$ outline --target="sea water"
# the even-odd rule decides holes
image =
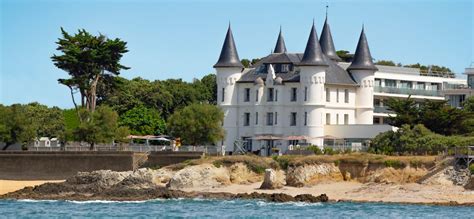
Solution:
[[[78,201],[30,200],[0,200],[0,218],[114,218],[118,217],[133,218],[179,218],[183,217],[198,218],[474,218],[474,207],[460,207],[399,204],[369,203],[274,203],[257,200],[221,200],[199,199],[178,199],[164,200],[159,199],[146,201]]]

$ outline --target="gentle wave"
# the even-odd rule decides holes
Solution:
[[[260,206],[266,206],[277,205],[275,206],[284,205],[289,205],[301,207],[306,206],[321,206],[324,204],[320,203],[316,203],[298,202],[284,202],[280,203],[272,202],[261,201],[257,201],[257,205]]]
[[[78,204],[84,204],[97,203],[101,203],[105,204],[110,203],[144,203],[152,201],[156,201],[154,200],[149,200],[131,201],[121,201],[103,200],[92,200],[82,201],[70,200],[66,200],[66,202],[68,202]]]
[[[26,199],[19,199],[15,201],[22,202],[29,202],[33,203],[38,202],[58,202],[58,200],[42,200]]]

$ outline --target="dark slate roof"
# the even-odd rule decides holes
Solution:
[[[298,65],[303,66],[328,66],[328,64],[324,58],[321,49],[318,39],[315,27],[313,23],[309,37],[307,43],[303,57]]]
[[[326,16],[326,18],[321,34],[320,40],[319,40],[321,47],[323,53],[332,60],[339,61],[343,60],[336,54],[336,52],[332,36],[330,28]]]
[[[254,65],[252,69],[245,69],[241,77],[238,82],[241,83],[252,83],[259,77],[265,80],[268,72],[256,72],[262,65],[269,64],[291,64],[296,65],[301,62],[303,55],[302,53],[274,53],[262,58],[259,62]],[[352,85],[353,86],[357,85],[357,84],[349,73],[340,66],[336,62],[331,60],[324,56],[323,57],[324,61],[328,63],[328,67],[326,70],[326,84]],[[276,77],[281,77],[284,82],[300,82],[300,77],[299,72],[295,69],[287,73],[282,73],[276,72]]]
[[[224,41],[221,52],[218,62],[214,65],[214,68],[219,67],[243,67],[243,66],[240,61],[235,44],[233,37],[232,31],[230,25],[229,25],[225,40]]]
[[[286,53],[287,51],[283,36],[282,37],[282,32],[280,27],[280,30],[276,45],[274,51],[274,53]]]
[[[367,40],[365,35],[364,28],[362,28],[362,29],[358,43],[354,56],[353,60],[351,64],[347,69],[348,71],[355,70],[369,70],[378,71],[377,67],[373,63]]]

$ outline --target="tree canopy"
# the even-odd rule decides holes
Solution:
[[[449,106],[445,101],[433,101],[427,100],[418,103],[410,97],[406,99],[393,98],[389,99],[384,102],[388,107],[392,111],[397,115],[389,117],[389,124],[397,127],[401,127],[408,124],[411,128],[418,124],[422,124],[430,130],[436,133],[444,135],[467,135],[474,134],[472,124],[474,123],[468,123],[474,121],[474,115],[470,109],[469,103],[473,100],[467,100],[467,107],[460,109]]]
[[[125,126],[129,128],[131,134],[138,135],[156,135],[165,134],[166,126],[165,121],[161,117],[159,110],[147,108],[143,106],[138,106],[127,111],[122,115],[121,115],[119,119],[119,123],[121,126]]]
[[[1,149],[5,150],[14,143],[21,143],[24,147],[33,142],[35,138],[46,137],[63,137],[65,128],[64,118],[62,112],[59,108],[55,107],[50,108],[44,105],[36,103],[31,103],[26,105],[16,104],[9,106],[4,106],[0,104],[0,142],[3,142],[7,144]]]
[[[192,104],[175,112],[168,120],[168,125],[169,133],[173,136],[181,138],[184,144],[197,145],[212,144],[223,139],[225,134],[222,125],[224,114],[218,106],[206,104]]]
[[[129,68],[119,63],[124,53],[128,52],[125,42],[119,39],[109,39],[104,35],[94,36],[82,28],[76,34],[72,35],[68,33],[61,27],[62,37],[55,43],[58,45],[57,50],[61,52],[61,55],[53,55],[51,58],[55,66],[67,72],[70,77],[65,79],[58,79],[58,82],[66,86],[70,89],[72,100],[77,109],[77,105],[74,98],[74,93],[78,91],[81,96],[81,106],[90,111],[94,111],[96,106],[96,95],[97,85],[103,77],[118,75],[121,70],[125,70]]]

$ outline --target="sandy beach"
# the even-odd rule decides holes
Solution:
[[[62,182],[65,180],[26,180],[22,181],[16,180],[0,180],[0,195],[1,195],[18,190],[28,186],[34,186],[43,184],[49,182],[54,182],[52,183],[58,182]]]
[[[335,201],[345,200],[375,202],[413,203],[441,203],[456,202],[460,204],[467,203],[474,203],[474,191],[469,191],[460,186],[448,185],[424,185],[415,183],[403,184],[393,184],[371,183],[366,184],[355,182],[337,182],[323,183],[309,187],[290,187],[286,186],[280,189],[272,190],[265,190],[259,189],[261,182],[244,185],[240,185],[234,184],[227,186],[212,188],[199,188],[185,189],[184,191],[219,192],[240,193],[249,193],[253,192],[266,193],[285,193],[294,196],[300,194],[310,194],[314,195],[327,194],[330,200]]]

